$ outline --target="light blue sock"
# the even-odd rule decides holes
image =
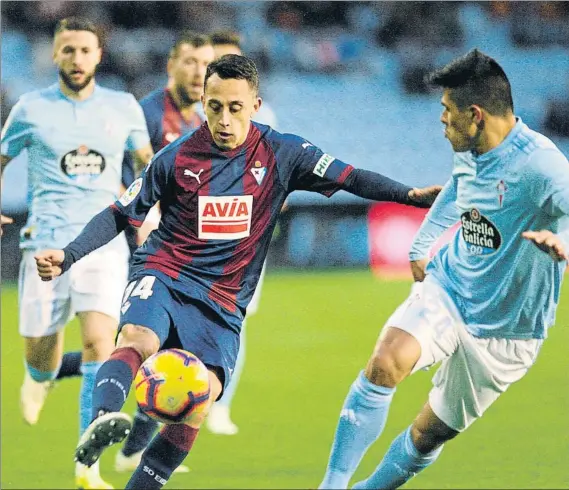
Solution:
[[[92,405],[93,391],[95,387],[96,376],[97,372],[103,363],[94,361],[90,362],[83,362],[81,366],[81,371],[83,375],[82,380],[80,394],[80,408],[79,412],[80,416],[80,437],[85,431],[91,422],[92,416]]]
[[[245,333],[246,327],[246,322],[243,321],[240,337],[240,347],[236,361],[234,371],[228,386],[224,391],[222,398],[217,403],[218,405],[225,406],[229,408],[235,395],[243,370],[245,362],[245,355],[246,349],[245,345],[246,341]]]
[[[353,487],[354,490],[373,489],[394,489],[398,488],[412,478],[418,473],[433,463],[441,453],[443,445],[430,453],[424,454],[419,453],[414,444],[411,437],[410,426],[394,440],[383,459],[372,475],[366,480],[356,483]]]
[[[41,371],[31,366],[24,359],[24,364],[26,369],[30,375],[33,380],[39,383],[47,381],[51,381],[55,380],[59,371],[61,365],[61,361],[57,368],[53,371]]]
[[[395,389],[377,386],[370,382],[362,371],[351,386],[350,390],[345,400],[340,416],[325,476],[319,487],[321,489],[345,489],[366,451],[380,435],[384,428]]]

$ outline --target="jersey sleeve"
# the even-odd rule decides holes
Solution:
[[[140,177],[135,180],[124,193],[112,206],[122,214],[128,218],[129,223],[135,226],[141,226],[149,210],[164,196],[166,196],[170,185],[173,180],[173,164],[172,160],[168,158],[169,153],[159,153],[154,158],[144,169]]]
[[[129,119],[128,119],[131,125],[129,135],[127,139],[126,148],[129,151],[135,151],[149,144],[150,140],[144,113],[141,107],[134,97],[131,94],[128,106]]]
[[[414,238],[409,254],[409,258],[413,261],[425,258],[429,256],[429,252],[437,240],[442,236],[444,232],[455,224],[460,218],[460,214],[456,204],[456,199],[457,195],[455,178],[451,178],[445,185],[430,209]]]
[[[15,157],[22,152],[24,148],[30,145],[33,128],[31,124],[27,118],[24,104],[21,99],[13,107],[6,121],[1,133],[1,154],[11,158]]]
[[[353,170],[352,166],[343,162],[324,152],[319,148],[300,137],[295,135],[282,135],[285,139],[282,156],[281,177],[283,184],[288,191],[301,190],[313,191],[329,197],[342,188],[342,184]]]
[[[140,104],[142,107],[148,130],[153,151],[156,153],[162,148],[162,113],[159,109],[155,100],[150,98],[140,100]]]

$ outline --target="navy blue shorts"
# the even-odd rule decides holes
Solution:
[[[122,305],[119,332],[124,324],[134,324],[150,328],[160,338],[161,350],[171,348],[181,348],[194,354],[210,369],[216,372],[224,390],[229,382],[234,369],[239,347],[240,335],[226,325],[224,319],[205,303],[170,288],[157,277],[148,275],[131,280],[127,286]]]

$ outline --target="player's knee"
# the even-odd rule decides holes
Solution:
[[[136,350],[141,356],[143,360],[144,360],[159,351],[160,345],[160,341],[155,332],[148,328],[143,326],[131,324],[125,324],[122,328],[117,341],[117,347],[121,348],[130,347]]]
[[[112,352],[114,348],[114,337],[101,334],[103,333],[95,333],[84,337],[83,342],[83,351],[85,359],[98,360],[106,360]]]
[[[406,378],[412,371],[421,354],[421,347],[417,340],[408,333],[396,328],[389,328],[381,337],[375,348],[366,368],[366,377],[373,383],[377,385],[389,387],[394,387]]]

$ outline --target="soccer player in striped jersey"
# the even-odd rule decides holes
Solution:
[[[215,52],[209,37],[195,32],[186,31],[179,36],[170,51],[167,64],[168,83],[166,87],[155,90],[140,101],[149,131],[153,150],[157,152],[180,137],[197,128],[206,119],[201,106],[201,98],[207,65],[214,60]],[[119,472],[133,471],[138,465],[143,451],[152,438],[159,424],[138,409],[135,414],[132,430],[122,448],[117,452],[115,460],[115,469]],[[140,244],[144,243],[149,234],[158,227],[160,219],[159,202],[151,210],[138,231],[136,241]],[[123,183],[127,188],[135,179],[134,170],[131,158],[127,154],[123,163]],[[188,472],[186,465],[180,465],[176,472]],[[130,236],[136,235],[129,226],[127,230]],[[132,253],[136,248],[136,244],[131,244]]]
[[[163,213],[159,226],[134,254],[130,282],[125,292],[116,350],[98,372],[93,398],[93,422],[79,441],[75,457],[84,464],[94,464],[105,448],[124,439],[131,427],[130,417],[120,411],[126,400],[135,373],[146,358],[161,349],[177,346],[195,353],[210,370],[211,403],[220,397],[230,381],[239,348],[239,333],[248,305],[255,290],[282,204],[293,190],[309,190],[329,196],[342,189],[365,198],[429,207],[441,189],[438,185],[422,189],[412,188],[373,172],[357,169],[325,153],[299,136],[279,133],[266,126],[251,121],[263,101],[258,96],[259,79],[255,64],[244,56],[228,55],[208,65],[203,100],[208,122],[160,151],[143,173],[119,200],[95,217],[77,238],[62,250],[46,250],[36,255],[38,272],[43,281],[51,281],[68,270],[78,260],[113,239],[129,223],[140,225],[150,208],[159,200]],[[145,451],[126,488],[161,488],[189,452],[204,418],[185,424],[165,425]]]
[[[2,167],[24,150],[28,151],[28,173],[31,198],[28,221],[21,233],[22,259],[19,278],[19,323],[25,346],[26,373],[21,392],[21,406],[24,418],[30,424],[36,423],[54,379],[66,368],[62,352],[64,341],[64,326],[76,314],[82,330],[83,346],[81,369],[83,376],[80,394],[80,435],[90,423],[91,397],[97,370],[112,352],[119,318],[121,294],[128,275],[128,250],[124,236],[118,237],[83,263],[75,265],[67,275],[49,284],[38,280],[35,270],[34,253],[44,248],[62,246],[80,231],[91,218],[115,200],[120,193],[122,159],[125,150],[133,153],[134,160],[142,167],[151,159],[152,153],[145,121],[140,106],[131,94],[106,89],[95,84],[95,72],[102,55],[97,27],[85,19],[69,18],[59,21],[54,34],[53,57],[59,71],[59,81],[50,87],[23,95],[12,110],[3,129],[1,139]],[[88,468],[78,463],[76,470],[76,484],[82,488],[112,488],[99,477],[98,467]]]
[[[425,405],[410,426],[393,441],[384,458],[370,477],[353,485],[355,489],[397,489],[437,460],[445,443],[467,429],[514,383],[521,379],[535,362],[548,328],[553,325],[563,277],[569,257],[569,161],[549,139],[527,127],[514,113],[510,83],[504,71],[495,60],[476,49],[430,75],[431,83],[443,88],[441,120],[445,135],[454,150],[454,166],[451,177],[421,226],[411,250],[412,269],[416,280],[409,297],[388,320],[365,370],[361,372],[351,387],[342,409],[326,473],[320,488],[341,489],[346,488],[363,455],[383,430],[396,386],[412,373],[443,361],[433,380],[434,386]],[[428,262],[429,250],[443,232],[458,222],[462,225],[450,242]]]

